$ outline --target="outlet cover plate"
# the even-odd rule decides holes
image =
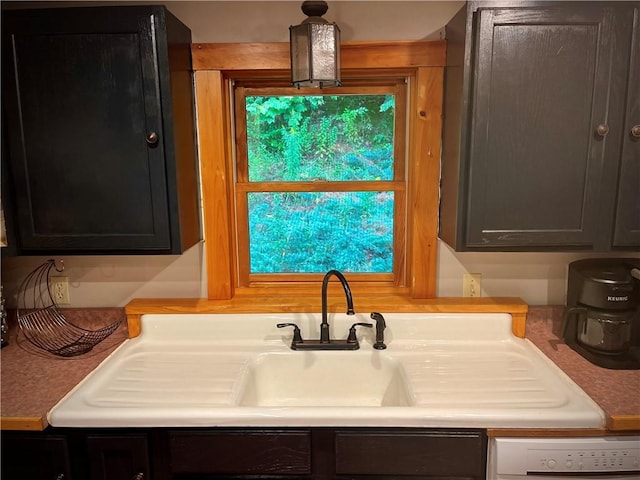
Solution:
[[[57,305],[68,305],[71,303],[70,300],[68,280],[68,277],[64,276],[51,276],[51,282],[50,287],[54,302]]]
[[[479,273],[469,273],[463,275],[463,297],[481,297],[481,287],[482,275]]]

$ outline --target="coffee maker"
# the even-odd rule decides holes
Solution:
[[[588,259],[575,261],[569,264],[566,308],[564,313],[563,336],[567,345],[591,362],[602,367],[612,369],[640,369],[640,259],[628,258],[611,258],[607,259]]]

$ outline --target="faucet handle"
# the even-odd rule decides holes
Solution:
[[[300,328],[294,323],[278,323],[276,328],[293,327],[293,331],[294,335],[292,342],[292,344],[303,343],[303,340],[301,336]]]
[[[357,322],[359,323],[355,323],[350,327],[349,332],[349,334],[347,339],[347,343],[358,343],[356,335],[356,327],[359,326],[371,328],[373,327],[373,324],[369,323]]]

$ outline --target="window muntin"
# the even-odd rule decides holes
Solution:
[[[236,84],[234,90],[236,125],[236,200],[239,284],[247,286],[256,281],[289,280],[303,274],[321,274],[332,268],[361,275],[368,280],[398,284],[404,273],[405,243],[405,163],[406,93],[405,78],[354,84],[337,89],[305,90],[265,85],[265,80],[256,87],[245,81]],[[330,123],[320,111],[300,115],[309,106],[327,106],[339,119]],[[366,118],[366,110],[375,104],[377,122],[386,122],[386,129],[375,132],[372,120]],[[309,142],[303,146],[292,144],[301,137],[282,130],[303,128]],[[266,141],[263,146],[255,139],[259,137]],[[340,109],[341,100],[350,107]],[[321,129],[331,123],[334,129]],[[356,139],[345,147],[348,138]]]

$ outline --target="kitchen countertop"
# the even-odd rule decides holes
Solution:
[[[547,307],[531,307],[526,321],[526,337],[530,340],[592,398],[606,413],[607,429],[615,431],[634,430],[640,430],[640,370],[613,370],[600,367],[591,363],[574,351],[560,338],[561,334],[563,310],[563,306],[551,306]]]
[[[4,430],[42,430],[47,426],[46,413],[88,374],[93,370],[119,345],[129,336],[123,308],[91,308],[89,309],[66,309],[61,311],[69,321],[88,329],[105,326],[121,319],[123,321],[116,331],[86,354],[74,357],[64,358],[49,354],[33,346],[20,331],[10,313],[9,324],[9,344],[1,350],[0,357],[1,382],[0,399],[0,428]]]
[[[10,344],[1,350],[1,428],[9,430],[42,430],[47,426],[46,413],[128,337],[125,321],[117,331],[87,354],[74,358],[64,359],[43,353],[30,345],[16,329],[11,329]],[[577,384],[605,411],[607,428],[612,431],[640,431],[640,371],[618,371],[605,369],[591,364],[563,343],[558,337],[563,307],[530,307],[527,319],[527,337]],[[79,323],[92,322],[105,325],[124,316],[123,309],[83,309],[64,311],[68,318]]]

